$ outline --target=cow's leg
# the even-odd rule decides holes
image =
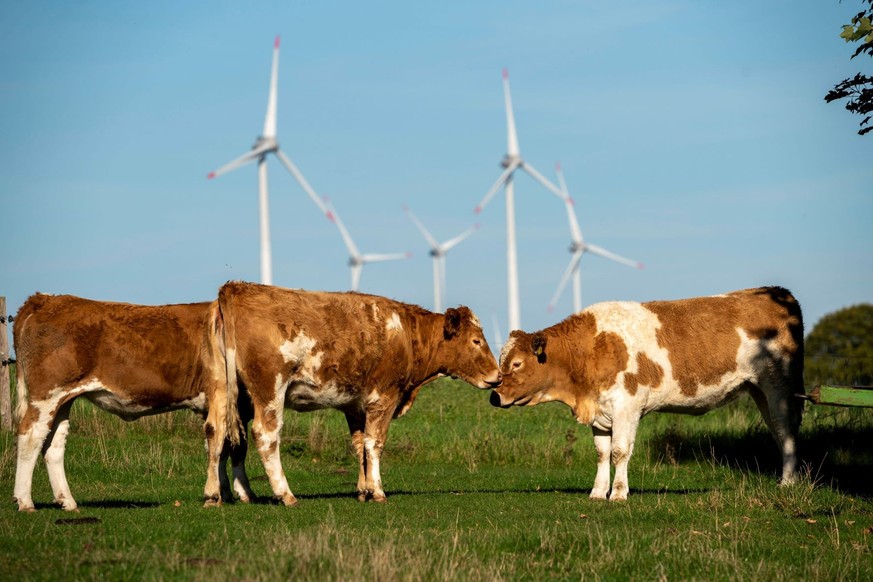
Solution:
[[[230,447],[230,455],[233,477],[233,487],[241,502],[248,503],[256,499],[257,497],[251,488],[245,468],[245,461],[248,448],[248,444],[246,438],[241,438],[239,445]]]
[[[64,458],[66,441],[69,430],[69,416],[73,401],[72,400],[61,405],[58,410],[53,422],[53,427],[45,440],[42,448],[47,467],[47,471],[54,496],[54,502],[66,510],[73,511],[78,508],[70,490],[66,477],[64,467]]]
[[[629,489],[628,480],[628,465],[632,454],[640,415],[631,411],[617,411],[613,422],[611,446],[611,460],[615,468],[612,489],[609,497],[609,501],[622,501],[627,499]]]
[[[356,489],[358,500],[363,502],[367,500],[366,477],[366,459],[364,443],[364,429],[365,425],[364,418],[357,414],[347,412],[346,417],[354,450],[359,464],[359,469]]]
[[[207,478],[204,490],[204,507],[219,506],[223,500],[230,500],[232,497],[226,472],[226,460],[225,445],[227,430],[226,411],[226,402],[223,391],[216,390],[216,396],[210,404],[208,413],[204,426],[207,454]]]
[[[33,472],[44,443],[52,428],[54,419],[54,404],[50,402],[29,402],[23,414],[18,428],[17,441],[17,456],[16,473],[14,489],[14,499],[17,503],[19,511],[35,511],[31,495]]]
[[[254,410],[254,418],[251,433],[269,480],[274,497],[288,507],[296,504],[297,500],[291,491],[281,465],[279,446],[281,429],[283,422],[283,416],[284,390],[281,390],[274,401],[265,406],[255,403]]]
[[[396,406],[396,402],[390,402],[383,398],[367,404],[364,434],[364,452],[366,463],[366,472],[365,487],[368,497],[376,502],[386,502],[386,497],[382,485],[380,466],[380,461],[392,416]]]
[[[784,485],[792,484],[796,479],[797,458],[796,449],[796,440],[800,421],[792,422],[795,418],[799,419],[800,415],[790,408],[794,404],[789,400],[793,397],[781,385],[767,381],[763,381],[760,386],[752,386],[749,391],[780,450],[783,463],[782,477],[780,483]]]
[[[610,487],[610,470],[611,446],[612,436],[611,431],[596,428],[592,426],[592,429],[597,456],[597,469],[593,487],[590,494],[590,499],[606,500]]]

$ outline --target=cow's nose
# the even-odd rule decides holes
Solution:
[[[491,388],[495,388],[501,384],[503,379],[502,375],[498,371],[497,379],[494,381],[490,380],[486,380],[486,382]]]
[[[489,398],[489,401],[492,406],[501,408],[503,407],[500,396],[496,391],[492,391]]]

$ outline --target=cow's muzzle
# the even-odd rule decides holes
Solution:
[[[497,377],[496,375],[496,380],[486,379],[484,380],[487,386],[487,388],[491,389],[496,388],[501,385],[503,379],[502,374],[498,372]]]
[[[501,408],[508,408],[513,405],[510,403],[504,404],[501,396],[498,392],[492,391],[489,398],[489,403],[493,406]]]

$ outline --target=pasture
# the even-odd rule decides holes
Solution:
[[[360,504],[354,497],[357,463],[350,452],[344,416],[332,410],[302,414],[287,410],[281,448],[283,466],[299,504],[292,509],[264,501],[202,509],[205,457],[199,417],[185,411],[126,423],[81,401],[74,406],[66,458],[67,476],[81,511],[71,514],[54,508],[43,461],[33,477],[37,513],[20,515],[11,501],[16,451],[11,433],[0,433],[0,486],[7,500],[0,510],[0,571],[6,580],[105,579],[191,579],[540,580],[544,579],[781,580],[860,580],[873,578],[873,410],[807,406],[800,441],[804,477],[798,485],[779,489],[775,481],[780,462],[776,447],[750,398],[700,417],[654,414],[643,419],[630,469],[630,498],[624,503],[595,502],[587,499],[596,466],[590,428],[576,424],[567,408],[557,403],[529,409],[498,410],[488,405],[488,393],[446,378],[424,388],[410,413],[392,423],[382,465],[388,504]],[[252,450],[247,463],[255,492],[266,497],[270,490],[259,460]]]

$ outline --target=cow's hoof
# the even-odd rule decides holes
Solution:
[[[35,513],[36,511],[35,507],[31,506],[27,507],[19,507],[18,511],[24,513]]]
[[[367,501],[368,499],[368,493],[364,491],[361,491],[357,493],[357,500],[362,503]]]
[[[219,499],[220,500],[210,499],[206,499],[204,502],[203,507],[206,508],[215,507],[219,507],[222,505],[222,501]]]
[[[294,495],[289,493],[282,496],[278,499],[284,506],[289,507],[293,507],[297,505],[298,501]]]
[[[606,501],[607,499],[607,495],[605,494],[592,492],[589,496],[590,500],[601,501]]]
[[[383,494],[373,494],[371,498],[372,501],[378,503],[386,503],[387,501],[387,497]]]

